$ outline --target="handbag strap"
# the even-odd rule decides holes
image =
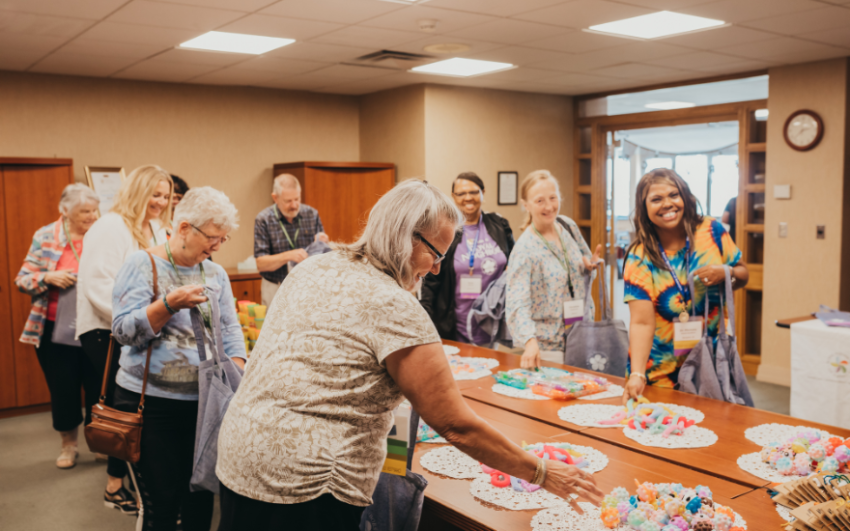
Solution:
[[[144,375],[140,401],[138,409],[140,414],[144,408],[145,395],[148,379],[150,366],[150,362],[152,354],[152,340],[148,346],[146,358]],[[146,250],[150,260],[152,268],[152,288],[153,294],[151,300],[151,305],[158,300],[158,271],[152,254]]]

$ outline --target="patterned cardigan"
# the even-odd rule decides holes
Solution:
[[[17,275],[15,282],[21,292],[28,294],[32,297],[32,308],[23,332],[20,338],[21,342],[39,346],[48,310],[48,292],[49,286],[44,283],[46,273],[54,271],[64,249],[68,243],[63,230],[63,216],[57,221],[38,229],[35,234],[30,248],[21,269]]]

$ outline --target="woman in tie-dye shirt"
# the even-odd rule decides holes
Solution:
[[[696,316],[704,315],[707,292],[711,303],[708,328],[710,336],[717,338],[719,318],[719,287],[725,283],[724,265],[731,266],[733,288],[738,289],[747,284],[748,270],[741,260],[741,252],[718,220],[698,214],[698,202],[683,179],[672,170],[658,169],[643,176],[638,185],[635,218],[636,238],[628,252],[624,266],[625,298],[630,310],[630,372],[623,399],[640,396],[646,384],[662,387],[674,387],[686,355],[675,356],[673,344],[674,324],[682,313],[691,313],[691,298],[687,284],[688,272],[694,273],[695,281]],[[671,269],[677,274],[678,284],[671,273]]]

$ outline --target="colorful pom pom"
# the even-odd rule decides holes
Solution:
[[[608,508],[604,509],[601,513],[601,517],[604,525],[607,527],[612,529],[618,526],[620,522],[620,515],[616,508]]]
[[[714,526],[717,531],[729,531],[732,525],[733,521],[728,515],[721,513],[716,513],[713,520]]]
[[[820,462],[826,457],[826,451],[824,447],[820,443],[815,443],[810,446],[808,451],[808,455],[815,461]]]
[[[818,469],[819,472],[835,473],[839,467],[839,463],[837,459],[832,456],[828,456],[819,464]]]

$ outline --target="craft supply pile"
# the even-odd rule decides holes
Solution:
[[[590,464],[578,450],[568,443],[554,443],[550,444],[540,443],[530,445],[523,443],[523,449],[536,457],[548,460],[556,460],[582,468],[587,468]],[[510,488],[519,492],[534,492],[542,487],[509,475],[481,463],[481,468],[484,473],[489,475],[491,483],[495,488]]]
[[[698,486],[694,489],[686,488],[680,484],[668,483],[640,483],[636,481],[637,487],[635,495],[631,495],[626,488],[619,487],[603,498],[600,510],[600,514],[603,524],[610,529],[629,529],[639,531],[739,531],[744,528],[734,526],[737,516],[731,508],[723,506],[713,501],[711,490],[705,486]]]
[[[486,358],[463,357],[447,354],[447,359],[455,380],[472,380],[490,376],[492,375],[491,369],[499,366],[498,360]]]
[[[793,475],[806,476],[814,472],[846,473],[850,464],[850,439],[844,440],[837,437],[828,437],[815,429],[796,433],[784,441],[773,442],[763,447],[760,453],[761,460],[769,465],[782,475],[789,476]]]
[[[497,372],[494,377],[498,383],[522,390],[530,389],[534,394],[560,400],[567,400],[606,391],[611,384],[604,378],[584,373],[572,373],[565,370],[547,367],[543,367],[536,371],[521,369],[515,369],[508,371]]]
[[[637,401],[629,398],[625,410],[616,412],[610,419],[600,420],[598,424],[609,425],[623,425],[639,432],[647,431],[651,435],[661,435],[664,439],[672,435],[681,436],[685,433],[685,429],[694,425],[696,421],[675,413],[664,404],[653,404],[641,396]]]

